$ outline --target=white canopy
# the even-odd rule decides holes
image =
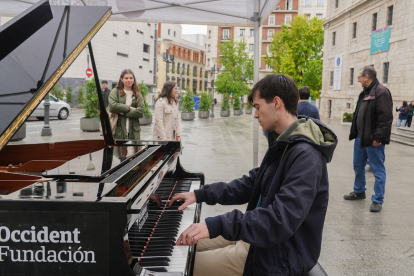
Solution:
[[[153,0],[49,0],[51,5],[82,5],[82,3],[88,6],[112,6],[112,10],[113,14],[110,20],[139,21],[158,23],[160,22],[169,23],[208,25],[231,26],[253,26],[255,22],[251,20],[254,15],[254,0]],[[36,2],[35,0],[0,0],[0,16],[14,16],[20,13]],[[281,0],[256,0],[259,2],[260,23],[261,25],[268,16]]]
[[[254,26],[254,44],[259,46],[259,27],[281,0],[172,0],[67,0],[49,0],[51,5],[76,5],[99,6],[112,6],[112,15],[110,20],[127,21],[138,21],[160,23],[173,23],[224,26]],[[0,16],[14,16],[22,12],[37,1],[33,0],[0,0]],[[253,166],[258,166],[258,122],[254,118],[253,127]],[[260,47],[254,47],[254,82],[256,83],[259,79],[260,53]]]

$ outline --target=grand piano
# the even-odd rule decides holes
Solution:
[[[204,174],[187,172],[180,164],[181,144],[176,141],[148,141],[114,140],[110,128],[108,113],[101,112],[100,117],[104,136],[102,140],[84,140],[34,144],[8,145],[9,141],[86,45],[89,49],[98,92],[99,102],[104,106],[96,66],[90,41],[112,13],[109,7],[50,6],[48,1],[41,1],[0,28],[0,82],[2,86],[0,92],[0,275],[165,275],[192,275],[195,252],[195,246],[175,246],[176,237],[191,224],[199,221],[200,204],[192,204],[183,211],[177,209],[180,203],[174,203],[172,207],[166,207],[173,194],[198,189],[204,185]]]

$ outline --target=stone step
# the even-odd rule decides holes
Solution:
[[[391,136],[391,141],[398,143],[404,144],[405,145],[414,147],[414,143],[412,142],[411,142],[404,140],[396,138]]]
[[[397,131],[414,136],[414,128],[402,127],[398,128],[397,127]]]
[[[414,135],[403,133],[405,132],[399,131],[397,132],[393,132],[391,133],[391,137],[401,140],[407,141],[409,142],[413,142],[414,144]]]

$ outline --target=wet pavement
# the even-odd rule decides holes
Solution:
[[[344,275],[414,275],[414,184],[414,147],[393,143],[385,147],[387,178],[385,200],[381,213],[370,213],[369,208],[371,203],[370,198],[373,192],[374,177],[371,171],[367,168],[367,199],[356,201],[345,201],[342,196],[352,191],[354,177],[353,176],[352,160],[353,142],[348,141],[349,126],[341,125],[339,121],[321,118],[337,134],[339,141],[333,160],[328,166],[330,182],[330,199],[323,236],[322,251],[319,261],[329,276]],[[182,142],[184,147],[181,158],[183,167],[190,171],[202,171],[205,175],[208,184],[217,181],[228,181],[246,174],[252,167],[253,154],[252,115],[233,116],[225,118],[219,116],[219,107],[215,107],[215,118],[203,119],[197,118],[193,121],[181,121]],[[79,118],[83,116],[82,110],[74,109],[70,117],[64,121],[53,119],[51,123],[53,136],[41,138],[40,133],[43,121],[31,120],[27,121],[27,137],[18,143],[36,143],[88,139],[102,139],[99,132],[82,132],[79,128]],[[203,205],[202,217],[218,215],[236,208],[244,210],[246,206],[211,206]],[[267,146],[265,138],[259,134],[259,162],[264,156]],[[152,126],[142,126],[141,139],[152,139]]]

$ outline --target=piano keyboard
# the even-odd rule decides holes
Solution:
[[[197,207],[196,203],[187,206],[185,210],[179,212],[177,209],[182,203],[175,202],[171,207],[167,207],[162,215],[154,232],[147,246],[146,245],[157,220],[162,211],[163,207],[166,203],[175,183],[174,179],[164,179],[160,184],[156,192],[161,197],[162,203],[161,208],[154,202],[148,203],[148,217],[140,230],[137,224],[130,228],[128,235],[131,251],[135,259],[139,260],[139,265],[145,269],[140,275],[145,275],[145,270],[156,272],[185,272],[181,275],[189,275],[190,271],[188,265],[192,261],[190,260],[194,255],[195,246],[174,246],[179,235],[189,227],[194,221],[198,221]],[[182,179],[177,181],[177,184],[172,195],[179,193],[191,191],[200,188],[200,181]]]

